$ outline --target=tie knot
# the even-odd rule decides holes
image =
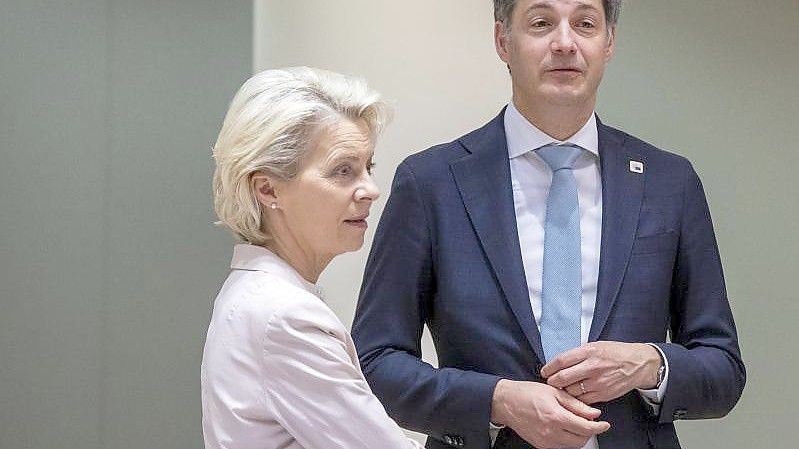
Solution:
[[[549,165],[553,172],[563,169],[572,169],[574,163],[583,151],[580,147],[572,145],[546,145],[536,150],[536,153]]]

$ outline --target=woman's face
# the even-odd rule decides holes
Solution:
[[[366,123],[362,120],[353,121],[345,118],[321,132],[315,141],[314,148],[310,149],[303,159],[300,172],[292,180],[275,185],[275,194],[285,222],[285,232],[290,234],[289,238],[307,255],[317,258],[331,258],[342,253],[359,249],[363,244],[370,207],[379,195],[379,191],[371,176],[374,143]]]

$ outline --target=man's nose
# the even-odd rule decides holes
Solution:
[[[553,34],[553,38],[550,46],[552,51],[556,53],[575,53],[577,48],[574,33],[574,31],[568,22],[563,22],[558,26]]]

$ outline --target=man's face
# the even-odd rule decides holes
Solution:
[[[510,67],[515,101],[523,108],[545,104],[564,106],[593,104],[607,62],[611,59],[614,48],[614,29],[608,29],[601,0],[518,0],[512,15],[510,29],[498,21],[495,26],[495,42],[498,55]]]

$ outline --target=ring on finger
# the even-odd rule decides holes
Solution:
[[[587,393],[586,389],[582,380],[581,382],[580,380],[579,385],[581,392],[583,395]]]

